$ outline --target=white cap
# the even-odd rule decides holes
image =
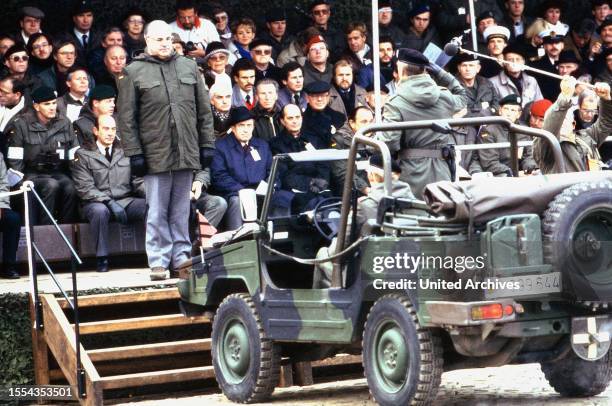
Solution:
[[[490,26],[486,28],[483,34],[485,41],[489,42],[488,41],[490,37],[501,37],[505,38],[506,41],[509,41],[511,35],[509,29],[504,26],[498,25],[493,25],[495,26]]]

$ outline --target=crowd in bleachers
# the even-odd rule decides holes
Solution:
[[[200,151],[201,169],[191,174],[191,200],[212,225],[222,230],[241,227],[238,190],[259,187],[268,177],[273,156],[280,153],[348,147],[354,133],[374,120],[374,77],[380,76],[383,103],[398,93],[397,49],[410,48],[436,59],[450,38],[461,37],[465,49],[476,48],[489,59],[458,52],[445,66],[466,90],[466,106],[453,117],[499,115],[535,128],[543,128],[546,111],[564,94],[572,100],[564,106],[576,131],[590,128],[598,119],[599,94],[584,84],[612,81],[612,22],[610,1],[598,0],[575,2],[555,0],[482,0],[475,3],[476,47],[471,40],[468,0],[411,1],[404,9],[388,1],[379,1],[379,55],[373,55],[371,28],[367,23],[354,20],[340,30],[334,19],[334,6],[325,0],[314,0],[308,10],[310,20],[307,27],[288,27],[287,9],[266,9],[264,23],[259,25],[251,18],[232,14],[220,3],[177,0],[175,19],[169,23],[174,53],[197,62],[205,103],[216,149],[208,156]],[[145,192],[141,177],[156,163],[140,161],[130,145],[123,145],[122,130],[126,123],[127,88],[121,84],[127,66],[147,55],[146,25],[157,18],[140,9],[129,9],[116,26],[99,27],[95,9],[88,0],[78,0],[70,11],[73,24],[62,33],[46,33],[44,10],[23,6],[13,31],[0,35],[0,147],[4,160],[0,175],[5,190],[20,186],[15,176],[33,181],[45,203],[61,222],[70,223],[85,220],[98,225],[94,232],[102,237],[110,219],[125,222],[146,217]],[[340,164],[317,163],[294,165],[286,162],[281,165],[275,209],[293,211],[311,208],[321,197],[340,193],[346,169]],[[460,165],[468,174],[490,173],[496,176],[519,176],[511,170],[510,154],[502,149],[461,152]],[[15,228],[20,222],[5,198],[1,219],[5,237],[3,277],[14,277]],[[456,145],[508,141],[509,134],[501,127],[462,128],[452,134]],[[538,172],[541,151],[527,148],[521,151],[521,170],[524,175]],[[560,80],[523,69],[522,65],[577,79],[564,89]],[[141,93],[166,91],[153,79],[135,84]],[[108,270],[103,238],[98,241],[99,271]],[[355,186],[365,196],[371,191],[367,176],[356,177]],[[35,224],[49,224],[50,220],[35,210],[31,218]],[[380,60],[380,72],[374,70],[373,58]],[[190,79],[177,77],[180,83],[190,85]]]

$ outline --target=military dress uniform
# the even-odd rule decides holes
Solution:
[[[13,119],[7,132],[8,136],[8,161],[9,167],[25,174],[25,179],[32,181],[37,192],[41,197],[45,205],[52,214],[57,215],[60,223],[70,223],[76,221],[77,198],[73,182],[69,176],[68,167],[69,160],[73,158],[78,145],[77,140],[73,133],[72,125],[66,117],[57,116],[49,122],[47,126],[41,124],[34,110],[29,110]],[[32,220],[36,224],[52,224],[52,220],[45,215],[39,215],[38,205],[31,205]]]

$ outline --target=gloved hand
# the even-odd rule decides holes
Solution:
[[[514,177],[514,175],[511,169],[509,168],[504,172],[507,177]]]
[[[143,154],[139,154],[130,157],[130,161],[131,173],[134,176],[141,177],[145,176],[147,172],[147,168],[145,158]]]
[[[197,200],[201,196],[202,192],[206,188],[203,188],[203,183],[197,180],[192,183],[191,194],[191,200]]]
[[[428,66],[426,68],[429,72],[435,76],[436,76],[444,69],[441,67],[434,62],[430,62]]]
[[[213,148],[201,147],[199,152],[200,154],[200,163],[203,169],[210,167],[211,164],[213,159],[214,153],[215,150]]]
[[[574,77],[567,75],[565,76],[564,76],[560,84],[561,92],[566,98],[570,98],[574,96],[577,81]]]
[[[128,221],[126,212],[125,212],[124,208],[115,201],[114,200],[110,200],[107,204],[108,208],[112,212],[114,217],[119,223],[123,224],[127,224]]]
[[[526,162],[522,165],[523,169],[523,170],[526,174],[530,174],[537,169],[538,169],[538,167],[536,163],[532,161],[527,161],[529,162]]]
[[[327,180],[319,178],[312,178],[310,182],[309,189],[310,192],[315,193],[319,193],[323,191],[328,189],[329,184]]]

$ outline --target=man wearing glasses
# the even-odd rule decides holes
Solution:
[[[49,68],[39,74],[39,78],[44,85],[52,89],[58,93],[58,96],[62,96],[69,90],[66,83],[67,79],[67,75],[70,68],[75,65],[78,52],[77,47],[73,41],[69,40],[62,40],[64,41],[57,42],[53,48],[53,58],[55,59],[55,63]],[[90,86],[93,86],[93,78],[90,76]]]
[[[328,45],[332,55],[338,55],[343,51],[345,43],[343,33],[330,26],[329,22],[331,15],[331,6],[327,0],[316,0],[310,5],[310,10],[313,26],[317,28],[323,36]]]
[[[45,15],[39,8],[26,6],[20,9],[20,17],[19,24],[21,29],[19,34],[16,37],[19,43],[25,45],[27,44],[30,37],[34,34],[41,32],[41,25],[43,18],[44,20]]]
[[[4,55],[4,65],[6,69],[6,74],[12,78],[23,83],[25,87],[25,93],[24,95],[29,104],[30,93],[41,84],[39,78],[28,73],[29,59],[25,48],[21,45],[13,45],[8,49]]]
[[[311,37],[305,47],[307,56],[307,60],[304,65],[304,84],[307,85],[312,82],[319,81],[330,83],[333,76],[333,66],[328,61],[330,55],[330,51],[323,37],[319,35]]]
[[[170,23],[171,31],[179,35],[181,39],[186,45],[186,56],[194,58],[204,58],[206,46],[213,41],[220,41],[220,37],[214,24],[210,21],[199,17],[194,0],[177,0],[175,9],[177,14],[176,20]]]
[[[152,281],[167,279],[169,269],[176,269],[191,256],[191,244],[189,234],[190,191],[202,192],[202,182],[194,182],[194,172],[208,167],[213,156],[214,142],[213,120],[211,111],[209,95],[195,61],[177,55],[172,45],[172,28],[162,20],[152,21],[145,29],[146,52],[136,57],[117,79],[119,92],[117,108],[118,127],[125,153],[129,157],[133,176],[144,176],[148,209],[146,231],[146,248]]]
[[[272,63],[272,55],[273,49],[272,45],[268,40],[262,39],[255,39],[250,45],[250,51],[252,59],[256,67],[256,74],[255,81],[256,83],[264,79],[271,79],[277,81],[280,85],[281,79],[281,70]]]

